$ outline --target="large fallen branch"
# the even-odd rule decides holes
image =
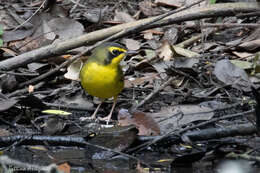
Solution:
[[[0,70],[10,70],[20,66],[25,65],[32,62],[40,60],[44,58],[54,56],[58,54],[64,53],[69,50],[82,46],[90,44],[104,39],[125,29],[139,25],[150,21],[154,19],[154,17],[150,18],[144,19],[137,21],[119,25],[85,34],[76,38],[55,44],[53,44],[33,50],[6,60],[0,62]],[[172,15],[166,18],[161,21],[143,28],[143,30],[160,26],[172,24],[178,22],[205,18],[209,17],[222,16],[233,16],[238,13],[254,12],[260,9],[256,3],[225,3],[219,4],[212,5],[208,7],[194,8],[183,11]]]
[[[213,139],[217,139],[227,137],[237,136],[250,135],[254,134],[256,131],[256,127],[251,124],[247,123],[248,124],[236,125],[226,127],[210,128],[201,130],[199,131],[193,131],[183,134],[183,138],[187,137],[192,141],[197,141]]]

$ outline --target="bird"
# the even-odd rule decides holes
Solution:
[[[80,71],[80,79],[82,88],[89,94],[93,96],[98,97],[101,101],[94,112],[90,118],[85,116],[82,120],[91,119],[96,119],[96,115],[100,107],[104,100],[113,97],[113,104],[110,112],[107,116],[103,118],[99,118],[99,119],[107,122],[107,124],[110,122],[117,100],[119,93],[123,90],[124,86],[124,76],[120,62],[128,53],[127,48],[120,44],[112,42],[107,42],[95,47],[92,53],[82,67]]]

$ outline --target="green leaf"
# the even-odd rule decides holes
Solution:
[[[190,58],[193,57],[197,57],[201,55],[197,53],[188,49],[185,49],[181,47],[177,46],[172,46],[172,50],[174,51],[174,55],[172,56],[176,57],[180,56],[179,55]]]
[[[252,70],[251,75],[255,75],[256,73],[260,73],[260,52],[257,52],[255,55],[254,59],[253,60],[253,72]]]
[[[210,0],[210,4],[215,4],[216,2],[216,0]]]
[[[239,67],[242,69],[252,69],[253,67],[253,63],[247,61],[237,60],[230,60],[230,62]]]
[[[41,112],[43,113],[57,115],[63,115],[64,116],[71,115],[71,113],[69,112],[64,111],[60,110],[56,110],[48,109],[50,110],[45,110]]]
[[[4,34],[3,33],[3,29],[1,25],[0,26],[0,35]]]
[[[145,57],[149,59],[149,60],[157,56],[156,52],[153,50],[148,49],[144,49],[145,55]]]
[[[1,39],[0,39],[0,46],[1,48],[3,44],[3,40]]]

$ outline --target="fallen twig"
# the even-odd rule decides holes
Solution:
[[[202,33],[200,34],[199,34],[190,38],[190,39],[184,41],[176,45],[176,46],[181,47],[183,48],[188,46],[194,43],[203,37],[204,34]],[[213,28],[215,29],[212,29],[206,33],[209,35],[212,34],[212,33],[217,31],[217,29]],[[204,26],[203,24],[202,28]]]
[[[155,95],[160,91],[166,87],[175,79],[174,77],[170,77],[165,83],[158,88],[152,92],[144,99],[137,105],[131,106],[133,107],[129,109],[132,111],[133,111],[142,106]]]
[[[175,27],[182,28],[196,28],[200,26],[203,27],[213,27],[226,28],[241,27],[254,28],[252,29],[260,27],[260,24],[250,23],[213,23],[215,24],[211,23],[204,23],[200,25],[195,24],[183,25],[175,25]]]
[[[188,137],[189,140],[194,141],[205,140],[221,138],[234,136],[243,135],[250,135],[256,132],[256,127],[251,124],[247,123],[249,124],[235,125],[226,127],[210,128],[197,131],[188,132],[184,134],[183,135],[184,138]]]
[[[9,94],[7,94],[7,97],[10,97],[8,98],[21,95],[29,92],[28,88],[24,88],[24,89],[17,90]],[[46,82],[41,82],[39,83],[34,86],[34,90],[41,88],[45,83]]]
[[[32,17],[38,13],[39,11],[44,5],[47,0],[44,0],[41,4],[39,8],[26,20],[15,28],[12,30],[14,31],[21,27],[29,21],[30,21]]]

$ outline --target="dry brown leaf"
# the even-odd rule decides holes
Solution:
[[[43,3],[41,1],[37,1],[35,2],[33,1],[27,4],[27,5],[31,7],[37,7],[41,5]]]
[[[248,76],[244,69],[242,69],[232,63],[228,60],[227,59],[223,59],[216,62],[215,67],[213,72],[217,78],[217,79],[221,81],[227,85],[232,85],[232,87],[236,88],[243,91],[247,92],[251,91],[250,84],[251,86],[250,81]]]
[[[127,88],[134,87],[142,85],[146,83],[149,83],[146,85],[153,84],[153,82],[158,75],[158,73],[146,73],[144,77],[138,78],[136,78],[132,80],[131,79],[125,80],[125,86],[123,87]]]
[[[29,94],[30,93],[34,92],[34,86],[33,85],[29,85],[28,90]]]
[[[182,6],[184,4],[180,2],[175,0],[174,1],[172,0],[155,0],[155,2],[157,5],[166,6],[178,8]]]
[[[148,33],[144,33],[144,39],[151,40],[154,38],[152,33],[150,32],[146,32]]]
[[[196,105],[179,105],[175,106],[162,107],[160,112],[153,113],[149,113],[149,116],[153,118],[155,122],[157,122],[161,131],[162,135],[169,132],[175,130],[184,125],[187,125],[192,122],[197,121],[210,120],[214,115],[212,109],[204,106]]]
[[[64,8],[64,7],[59,5],[56,3],[55,3],[51,5],[50,8],[49,13],[53,16],[58,17],[62,17],[60,18],[64,17],[68,17],[69,15],[68,9]]]
[[[48,118],[45,123],[40,126],[43,128],[43,133],[47,135],[53,135],[58,134],[64,129],[65,125],[65,123],[63,121],[56,117],[51,117],[53,118]]]
[[[169,61],[173,56],[173,52],[171,48],[171,46],[167,40],[165,40],[162,45],[159,49],[158,52],[159,50],[159,57],[163,59],[165,61]]]
[[[176,44],[177,41],[179,37],[180,36],[179,31],[177,28],[171,27],[172,28],[168,28],[165,32],[162,38],[162,40],[166,40],[172,45]]]
[[[68,54],[66,55],[61,55],[62,58],[67,59],[71,58],[73,56]]]
[[[115,12],[114,21],[121,22],[122,22],[126,23],[135,21],[135,20],[132,16],[125,12],[121,12],[116,10]]]
[[[140,48],[140,42],[133,39],[124,39],[126,46],[128,50],[139,50]]]
[[[103,24],[108,24],[113,25],[122,24],[124,22],[115,21],[107,20],[109,21],[104,21]]]
[[[55,34],[58,35],[58,39],[57,39],[53,42],[60,42],[64,40],[74,38],[83,34],[84,30],[84,29],[83,25],[79,22],[73,19],[71,19],[63,17],[64,18],[55,18],[47,22],[48,25]]]
[[[165,33],[163,32],[151,29],[147,30],[146,30],[142,32],[144,34],[144,38],[148,40],[152,40],[154,38],[153,35],[153,34],[158,35],[162,35]]]
[[[64,77],[67,79],[73,80],[80,81],[79,75],[80,73],[80,71],[83,65],[83,63],[80,59],[75,61],[67,67],[67,73],[64,74]]]
[[[70,173],[71,171],[70,170],[71,168],[69,164],[67,163],[63,163],[65,164],[62,164],[57,167],[59,171],[63,171],[65,173]]]
[[[148,115],[146,115],[146,113],[139,111],[132,112],[131,114],[125,109],[121,109],[118,114],[118,119],[119,125],[124,126],[135,125],[139,132],[138,134],[141,135],[149,136],[158,135],[160,134],[160,129],[157,123]]]
[[[233,54],[240,58],[244,59],[245,58],[252,57],[254,54],[246,52],[242,52],[232,51]]]
[[[149,60],[147,59],[142,60],[141,62],[137,63],[134,65],[135,69],[135,70],[145,72],[157,72],[155,67],[150,63],[149,64]]]
[[[155,29],[151,29],[147,30],[141,32],[143,33],[151,33],[157,35],[163,35],[164,33],[165,32],[154,30]]]
[[[19,48],[19,51],[24,52],[30,51],[31,50],[36,49],[44,45],[50,44],[52,42],[49,40],[44,39],[46,38],[41,37],[38,39],[34,39],[31,37],[27,37],[25,40],[17,41],[10,44],[11,47],[12,45],[16,47],[17,48]]]
[[[4,47],[0,48],[2,50],[8,54],[12,56],[14,56],[18,55],[16,52],[8,48],[2,48]]]
[[[42,21],[42,22],[38,24],[36,30],[32,36],[28,37],[24,40],[19,42],[17,42],[15,46],[20,48],[19,50],[23,52],[29,51],[53,43],[61,42],[61,41],[69,39],[74,38],[83,34],[84,29],[83,25],[79,22],[75,20],[63,17],[61,18],[54,18],[44,13],[39,16],[35,16],[35,20]]]
[[[6,129],[2,128],[0,128],[0,136],[11,136],[13,134],[11,132]]]
[[[142,13],[147,16],[155,16],[160,14],[163,12],[160,9],[155,7],[157,5],[153,4],[150,0],[147,0],[143,1],[139,3],[139,7]]]
[[[254,50],[260,47],[260,39],[255,39],[257,40],[253,40],[251,41],[245,42],[239,45],[239,47],[243,48],[250,51]]]
[[[56,37],[56,35],[53,31],[51,27],[48,25],[48,21],[44,20],[43,19],[42,26],[43,33],[46,33],[43,35],[45,39],[53,41]]]
[[[5,31],[2,36],[3,41],[5,42],[16,41],[24,39],[32,35],[34,31],[34,28],[33,27],[29,29],[21,29],[9,31]]]

